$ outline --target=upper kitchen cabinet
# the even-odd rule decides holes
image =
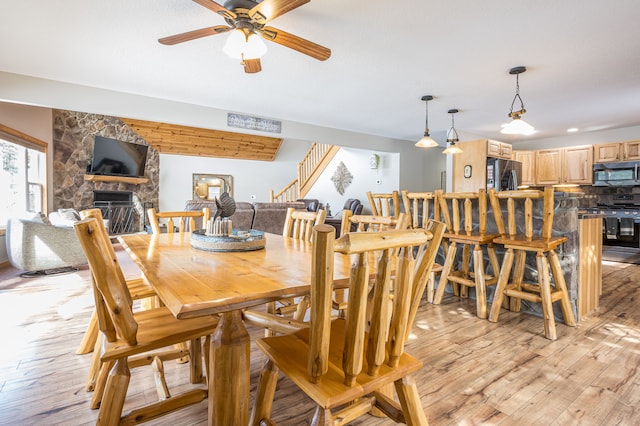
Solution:
[[[592,145],[588,145],[586,146],[579,146],[563,148],[562,169],[562,184],[593,184],[593,152]]]
[[[536,174],[536,185],[553,185],[561,183],[562,179],[562,148],[556,149],[536,150],[535,166]]]
[[[601,144],[594,145],[594,162],[597,163],[621,161],[631,161],[640,160],[640,141],[636,140],[632,141]]]
[[[535,168],[536,151],[513,151],[514,156],[514,160],[522,163],[522,178],[521,185],[532,186],[536,184],[536,166]]]
[[[493,140],[487,140],[487,157],[499,158],[506,159],[511,159],[512,155],[512,145],[507,143],[502,142]]]

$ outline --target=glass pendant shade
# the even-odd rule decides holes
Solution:
[[[446,149],[441,153],[446,154],[458,154],[463,152],[463,150],[454,144],[459,141],[459,137],[454,124],[454,115],[460,111],[457,109],[451,109],[447,111],[451,115],[452,121],[452,125],[447,134],[447,143],[449,144]]]
[[[501,132],[503,134],[529,135],[533,134],[535,131],[534,127],[529,124],[520,118],[515,116],[512,121],[502,127]]]
[[[428,133],[425,133],[424,137],[418,141],[415,145],[416,147],[427,148],[439,146],[439,145],[435,140],[430,137]]]
[[[452,143],[441,153],[446,154],[458,154],[463,152],[463,150],[457,146],[456,147],[455,143]]]
[[[256,34],[252,32],[247,34],[242,30],[239,29],[231,32],[227,39],[223,48],[223,52],[234,59],[256,59],[261,57],[267,52],[267,47],[263,40]]]

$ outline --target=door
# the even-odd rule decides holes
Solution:
[[[535,151],[515,151],[515,160],[522,163],[522,178],[521,185],[527,185],[531,186],[536,184],[535,171],[536,173],[535,164]]]
[[[536,167],[537,185],[549,185],[558,184],[561,182],[562,172],[562,149],[549,149],[547,150],[540,150],[536,151]]]
[[[609,143],[607,144],[602,144],[594,145],[594,162],[597,163],[605,162],[620,161],[621,155],[621,143]]]
[[[640,160],[640,141],[630,141],[623,144],[624,156],[624,160],[627,161],[636,160]]]
[[[592,171],[593,167],[593,150],[591,145],[587,146],[580,146],[564,148],[564,154],[562,172],[563,170],[563,183],[568,184],[593,184],[593,175]]]

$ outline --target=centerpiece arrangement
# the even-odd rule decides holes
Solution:
[[[265,247],[264,233],[262,231],[250,230],[246,231],[233,229],[232,222],[230,216],[234,214],[236,209],[236,205],[234,199],[226,192],[215,199],[217,209],[214,217],[205,223],[203,229],[193,231],[191,235],[191,243],[192,247],[200,250],[220,252],[260,250]]]

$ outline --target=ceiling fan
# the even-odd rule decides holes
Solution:
[[[266,48],[258,36],[312,57],[323,61],[329,58],[331,54],[331,50],[323,46],[273,27],[265,26],[269,21],[311,1],[309,0],[226,0],[223,6],[212,0],[193,0],[193,1],[222,16],[229,26],[221,25],[203,28],[158,39],[161,44],[172,45],[208,36],[220,34],[235,30],[230,36],[223,50],[229,55],[240,59],[246,73],[256,73],[261,71],[260,56],[266,52]]]

